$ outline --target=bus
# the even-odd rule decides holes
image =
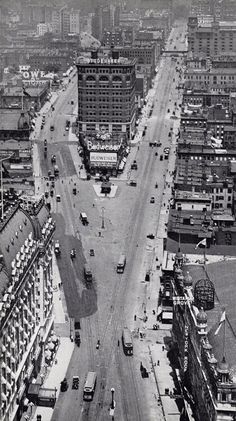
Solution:
[[[94,398],[93,397],[95,391],[97,376],[96,372],[88,372],[85,383],[83,393],[83,400],[86,400],[90,401]]]
[[[119,261],[117,265],[117,273],[123,273],[125,268],[126,262],[126,258],[124,254],[122,254],[119,259]]]
[[[124,353],[127,355],[133,355],[133,344],[131,332],[126,326],[123,330],[122,334],[122,338]]]

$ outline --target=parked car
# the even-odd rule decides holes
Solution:
[[[131,180],[129,184],[131,186],[136,187],[137,186],[137,182],[135,180]]]
[[[63,392],[67,390],[68,388],[68,383],[66,378],[65,377],[61,383],[60,390],[62,392]]]
[[[150,203],[153,204],[155,203],[155,197],[153,195],[150,199]]]

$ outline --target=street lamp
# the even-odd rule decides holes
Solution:
[[[3,220],[4,216],[3,198],[3,167],[2,165],[3,161],[10,159],[13,155],[13,153],[9,153],[4,156],[5,157],[0,157],[0,177],[1,195],[1,220]]]
[[[104,229],[105,228],[104,221],[104,213],[105,209],[106,208],[102,207],[102,223],[101,228]]]
[[[111,404],[111,409],[114,410],[115,408],[114,394],[115,390],[114,388],[111,388],[111,393],[112,397]]]

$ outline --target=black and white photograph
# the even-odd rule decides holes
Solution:
[[[236,0],[0,0],[0,421],[236,421],[236,35]]]

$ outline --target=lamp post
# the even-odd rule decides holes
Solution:
[[[13,153],[9,153],[4,156],[5,157],[0,157],[0,177],[1,195],[1,220],[3,220],[4,216],[3,198],[3,167],[2,165],[3,161],[7,160],[12,157]]]
[[[101,228],[104,229],[105,228],[104,221],[104,213],[105,209],[103,206],[101,210],[102,210],[102,223]]]
[[[111,409],[114,409],[115,405],[114,399],[114,395],[115,389],[113,388],[111,388],[112,401],[111,402]]]

